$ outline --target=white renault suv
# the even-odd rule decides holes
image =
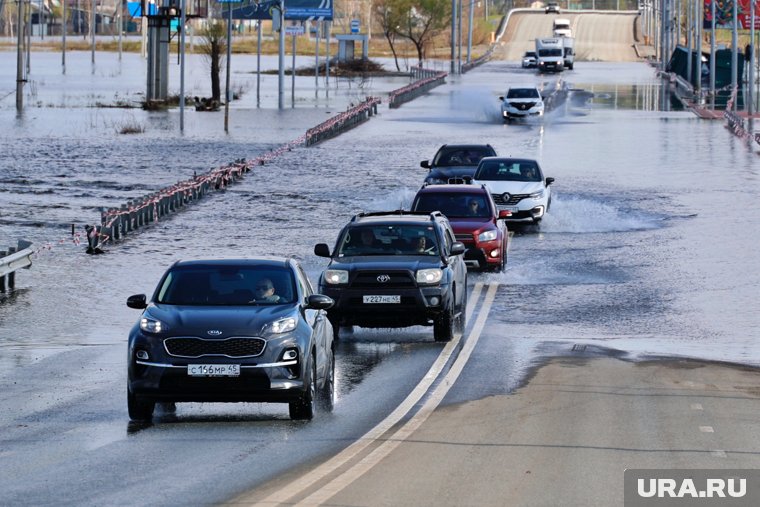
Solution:
[[[550,185],[554,182],[554,178],[544,176],[537,161],[530,159],[498,157],[484,157],[480,162],[473,177],[473,184],[486,185],[494,200],[499,210],[507,210],[511,212],[511,216],[507,218],[508,221],[538,224],[550,208],[551,200],[551,189]]]
[[[539,91],[536,87],[525,87],[517,88],[513,87],[508,90],[505,96],[499,97],[502,102],[501,106],[502,116],[505,121],[514,118],[522,118],[532,116],[541,116],[544,112],[544,103],[541,95]]]

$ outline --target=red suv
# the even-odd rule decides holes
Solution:
[[[418,212],[441,211],[448,219],[455,233],[456,240],[462,242],[466,248],[464,260],[468,266],[473,266],[482,270],[503,271],[507,261],[508,230],[504,220],[512,213],[506,210],[499,212],[487,188],[483,185],[453,184],[442,184],[440,185],[425,185],[417,192],[410,210]]]

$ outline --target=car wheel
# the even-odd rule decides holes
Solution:
[[[434,322],[434,340],[440,342],[448,342],[453,338],[454,332],[454,301],[452,301],[448,309],[439,316]]]
[[[309,375],[307,378],[307,385],[304,394],[297,400],[289,403],[289,414],[292,420],[311,420],[314,416],[315,409],[314,408],[316,384],[316,366],[315,361],[311,357],[309,368]]]
[[[323,409],[329,412],[333,411],[335,400],[335,355],[333,350],[331,350],[329,356],[329,362],[327,376],[322,389],[319,394],[319,408]]]
[[[128,413],[131,420],[136,421],[150,421],[155,407],[155,402],[139,401],[135,395],[128,389]]]

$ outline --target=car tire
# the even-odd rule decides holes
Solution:
[[[329,355],[329,362],[327,375],[324,382],[323,388],[320,390],[318,399],[319,403],[319,408],[331,413],[335,403],[335,357],[334,350],[331,349]]]
[[[128,396],[128,412],[130,420],[135,421],[150,421],[155,407],[155,402],[140,401],[129,389],[127,390]]]
[[[434,324],[434,340],[437,342],[449,342],[453,338],[454,332],[454,307],[455,303],[453,300],[450,304],[448,309],[435,319]]]
[[[289,414],[291,419],[296,420],[310,420],[314,417],[315,409],[316,372],[316,365],[314,360],[310,357],[309,366],[309,375],[307,378],[307,385],[305,391],[298,400],[289,403]]]

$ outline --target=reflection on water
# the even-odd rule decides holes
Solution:
[[[683,106],[680,101],[668,88],[655,81],[650,83],[626,84],[588,84],[577,83],[573,86],[594,95],[589,101],[594,109],[636,110],[645,111],[683,111]]]

